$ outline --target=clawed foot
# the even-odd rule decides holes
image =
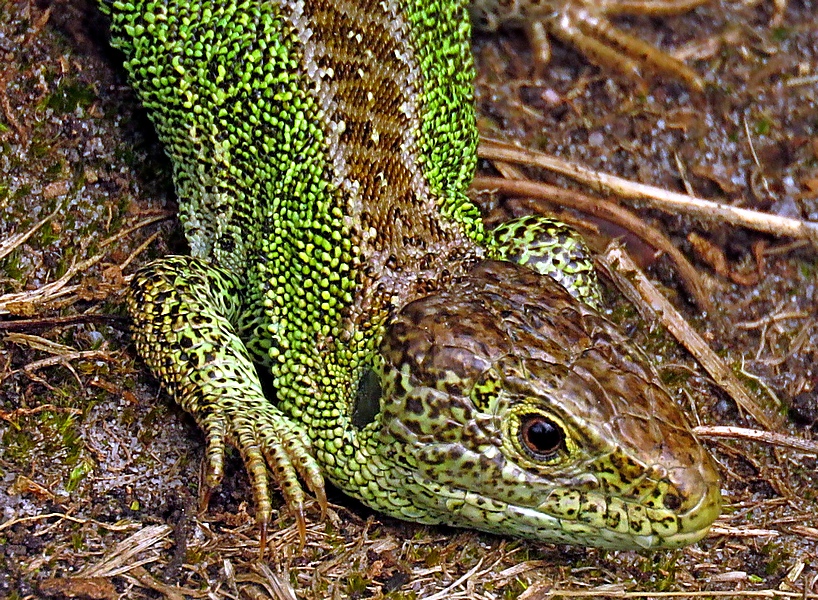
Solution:
[[[645,71],[668,75],[685,83],[693,90],[700,91],[704,89],[704,83],[700,76],[685,64],[639,38],[626,33],[614,27],[607,17],[616,13],[661,15],[687,11],[701,4],[707,0],[688,0],[659,2],[654,1],[613,2],[601,7],[567,1],[555,16],[546,21],[546,27],[551,34],[565,42],[573,45],[584,53],[595,64],[621,72],[635,81],[645,82]]]
[[[272,511],[270,499],[270,476],[279,486],[286,502],[297,523],[300,541],[299,550],[303,550],[306,540],[305,496],[302,481],[313,495],[321,509],[321,518],[325,518],[327,507],[324,480],[317,462],[310,453],[309,439],[299,424],[294,423],[272,405],[253,407],[245,404],[234,411],[227,409],[211,415],[202,425],[206,432],[207,450],[201,510],[206,510],[212,490],[221,483],[224,472],[225,439],[239,450],[249,474],[255,502],[256,518],[260,533],[260,557],[264,554]]]
[[[668,15],[685,13],[710,0],[473,0],[472,12],[476,27],[480,29],[495,30],[501,23],[523,27],[533,47],[537,71],[542,71],[549,62],[551,54],[548,36],[553,36],[575,47],[586,55],[590,61],[600,66],[621,72],[644,86],[646,73],[663,74],[682,81],[692,89],[699,91],[704,88],[704,82],[698,74],[680,61],[638,38],[619,30],[610,22],[609,17],[619,15]]]

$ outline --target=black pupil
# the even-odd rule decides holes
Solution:
[[[522,440],[527,448],[538,457],[543,456],[547,457],[554,454],[562,445],[564,438],[564,434],[560,428],[547,418],[540,416],[534,416],[528,418],[523,424],[521,432]]]

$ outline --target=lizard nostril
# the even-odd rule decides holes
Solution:
[[[674,494],[667,494],[664,498],[663,503],[666,509],[676,512],[680,508],[682,504],[682,500],[678,495]]]

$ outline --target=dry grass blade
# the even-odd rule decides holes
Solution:
[[[786,448],[805,453],[813,454],[818,456],[818,442],[773,432],[732,426],[699,426],[694,428],[694,432],[700,437],[709,438],[725,438],[742,440],[755,441],[775,446]]]
[[[78,577],[111,577],[127,573],[139,566],[153,562],[159,559],[159,551],[170,545],[169,538],[173,529],[167,525],[155,525],[143,528],[120,542],[99,562],[94,565],[90,565],[78,573]],[[139,557],[143,552],[149,552],[147,556]]]
[[[131,233],[154,223],[173,218],[173,214],[171,213],[162,212],[158,214],[148,217],[130,226],[123,229],[112,236],[103,240],[100,244],[101,247],[105,247],[128,236]]]
[[[9,411],[0,410],[0,419],[9,422],[13,422],[19,419],[45,412],[54,412],[65,413],[77,416],[82,415],[82,410],[77,408],[59,407],[53,404],[46,404],[31,408],[19,408],[15,410]],[[0,531],[5,528],[5,523],[0,526]]]
[[[19,372],[23,372],[32,377],[34,372],[40,369],[56,365],[63,365],[70,370],[82,387],[82,380],[71,365],[70,361],[79,360],[97,360],[110,362],[115,359],[107,351],[92,350],[86,351],[72,351],[65,354],[61,354],[29,363],[20,369],[12,371],[0,377],[0,382]]]
[[[794,599],[810,600],[818,598],[818,594],[785,591],[773,589],[757,590],[713,591],[689,591],[667,592],[644,591],[631,592],[613,589],[616,586],[600,586],[600,588],[583,590],[545,589],[521,596],[519,600],[547,600],[553,598],[605,598],[618,599],[683,598],[751,598]]]
[[[59,299],[72,293],[78,289],[78,285],[67,286],[69,282],[75,275],[86,271],[99,262],[105,256],[103,252],[89,258],[71,265],[63,276],[52,282],[34,290],[8,294],[0,296],[0,315],[17,312],[16,307],[20,305],[39,305]]]
[[[428,600],[441,600],[446,597],[456,588],[475,574],[482,565],[482,558],[474,567],[446,588],[429,597]]]
[[[484,159],[505,161],[543,168],[566,176],[579,182],[600,193],[612,194],[623,198],[643,200],[655,208],[669,212],[688,214],[699,218],[724,222],[775,235],[808,240],[818,248],[818,223],[774,215],[753,210],[735,207],[667,190],[599,172],[577,164],[546,154],[522,149],[494,140],[482,138],[478,155]]]
[[[132,523],[124,523],[112,524],[88,518],[80,518],[64,513],[45,513],[37,515],[8,520],[0,525],[0,532],[17,525],[22,525],[28,523],[46,521],[55,517],[58,521],[67,520],[82,525],[92,524],[97,528],[112,531],[131,531],[139,526]]]
[[[163,583],[155,578],[146,570],[140,566],[136,566],[128,575],[128,579],[132,578],[144,587],[154,590],[162,594],[168,600],[185,600],[189,598],[206,598],[214,596],[204,591],[197,590],[170,585]]]
[[[712,350],[704,340],[687,322],[672,305],[650,282],[624,250],[617,246],[612,246],[598,259],[620,290],[634,305],[650,311],[697,360],[713,378],[716,383],[731,396],[738,406],[749,414],[766,429],[776,429],[775,425],[752,399],[727,365]]]
[[[50,330],[55,328],[80,324],[97,323],[105,324],[115,326],[122,328],[126,327],[127,322],[126,318],[118,315],[96,314],[90,314],[86,313],[84,314],[39,318],[30,318],[14,321],[0,321],[0,331],[12,333],[19,333],[44,329]]]
[[[40,336],[22,333],[11,332],[3,339],[8,342],[17,344],[31,348],[35,350],[43,351],[53,355],[68,355],[77,351],[72,347],[49,340]]]
[[[254,570],[260,575],[263,580],[263,584],[270,597],[276,600],[296,600],[295,592],[290,583],[286,579],[272,570],[269,565],[263,562],[258,562],[254,564]]]
[[[792,525],[789,529],[794,533],[803,537],[810,538],[814,540],[818,540],[818,528],[816,528],[800,525]]]
[[[738,527],[734,527],[717,522],[710,529],[707,537],[713,537],[728,536],[732,538],[759,538],[757,537],[774,538],[780,536],[781,532],[777,530],[747,527],[746,526]]]
[[[0,259],[3,258],[26,241],[44,225],[54,217],[61,209],[59,206],[55,211],[36,223],[26,231],[21,233],[15,234],[0,242]]]
[[[57,280],[42,286],[34,290],[7,294],[0,296],[0,315],[28,312],[20,308],[39,306],[70,295],[80,289],[79,285],[68,285],[72,278],[81,273],[85,272],[98,263],[105,257],[106,253],[102,251],[91,257],[73,264],[67,269],[64,275]],[[149,217],[133,225],[102,241],[99,247],[104,248],[128,235],[132,232],[156,222],[166,219],[167,215],[162,214]],[[148,245],[143,244],[124,261],[124,266],[132,261],[137,252],[142,252]]]
[[[36,377],[33,372],[43,368],[60,364],[69,369],[81,387],[83,387],[82,380],[72,366],[70,361],[79,360],[100,360],[109,362],[114,359],[108,352],[101,350],[78,351],[68,346],[34,335],[13,332],[8,334],[3,338],[5,342],[9,342],[51,354],[52,356],[26,364],[22,367],[0,375],[0,382],[20,372],[24,372],[30,377],[39,381],[47,386],[48,384]]]

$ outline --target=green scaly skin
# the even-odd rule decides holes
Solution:
[[[192,257],[167,257],[137,272],[128,301],[137,351],[163,385],[203,428],[207,441],[207,489],[222,480],[225,443],[238,447],[250,473],[262,534],[270,518],[269,469],[303,528],[304,483],[324,505],[324,478],[374,508],[397,517],[427,523],[443,523],[544,540],[618,548],[673,547],[699,540],[721,510],[717,469],[639,351],[606,320],[551,279],[520,264],[518,234],[528,247],[545,247],[523,227],[501,236],[503,249],[484,230],[478,212],[465,193],[475,168],[476,135],[467,7],[461,0],[356,0],[169,2],[115,2],[109,6],[114,44],[126,54],[126,69],[172,160],[180,210]],[[277,398],[265,399],[253,363],[270,371]]]

